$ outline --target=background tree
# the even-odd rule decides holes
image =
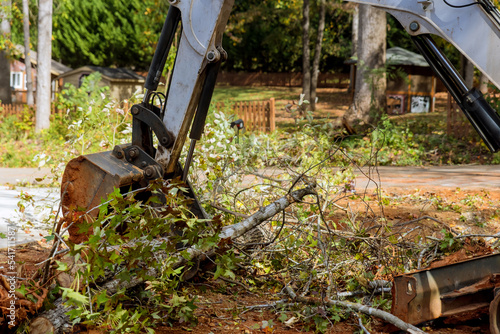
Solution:
[[[357,66],[356,83],[354,101],[347,112],[343,115],[343,122],[349,130],[358,125],[365,125],[370,123],[376,118],[376,114],[380,112],[385,106],[386,79],[384,74],[386,45],[386,13],[369,5],[359,5],[358,59]]]
[[[33,80],[31,68],[30,39],[30,31],[29,26],[30,28],[29,17],[29,5],[28,0],[22,0],[23,10],[23,27],[24,37],[25,57],[26,75],[27,97],[27,103],[30,107],[34,104],[33,89]]]
[[[320,69],[320,63],[322,56],[323,43],[325,32],[326,2],[325,0],[319,0],[317,3],[317,25],[316,36],[314,44],[311,46],[310,39],[310,26],[311,8],[309,0],[304,0],[303,5],[302,32],[302,47],[303,51],[302,68],[303,77],[302,88],[302,92],[306,100],[310,101],[310,108],[315,111],[316,107],[316,93],[317,85]],[[312,67],[311,65],[311,48],[314,50],[313,56]]]
[[[52,30],[52,0],[39,0],[38,17],[38,35],[37,66],[37,82],[36,97],[37,103],[35,128],[37,132],[50,127],[51,100],[51,58]]]
[[[464,55],[460,54],[460,73],[466,84],[470,90],[473,86],[474,82],[474,67],[473,63],[468,60]]]
[[[358,4],[354,4],[352,15],[352,35],[351,33],[352,38],[351,57],[351,62],[357,59],[358,34],[359,30],[359,13]],[[354,81],[356,73],[355,66],[350,66],[350,80],[348,89],[348,93],[352,93],[354,89]]]
[[[312,70],[311,76],[310,93],[310,105],[313,112],[316,108],[316,92],[319,74],[320,71],[319,68],[321,57],[325,25],[326,5],[326,0],[319,0],[319,20],[317,32]]]
[[[309,0],[303,0],[302,19],[302,71],[303,75],[302,82],[302,93],[306,100],[310,100],[311,88],[311,83],[310,60],[310,40],[309,36],[310,22],[310,4]]]
[[[9,55],[12,44],[10,39],[11,31],[11,25],[10,21],[11,17],[11,0],[4,0],[1,2],[0,15],[0,21],[1,19],[0,28],[1,32],[0,43],[0,76],[3,80],[0,80],[0,99],[2,103],[9,104],[11,103],[11,92],[10,79],[11,75],[10,70],[10,59]]]
[[[147,69],[154,53],[155,47],[168,10],[168,0],[148,0],[144,1],[136,0],[125,1],[117,0],[97,0],[93,1],[81,0],[56,0],[57,14],[54,18],[54,57],[73,67],[89,65],[127,67],[142,69]]]
[[[298,0],[284,1],[271,0],[265,1],[251,0],[236,2],[228,23],[223,44],[229,55],[228,59],[223,65],[223,69],[231,71],[292,72],[301,70],[301,15],[302,1]]]

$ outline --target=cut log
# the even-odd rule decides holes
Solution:
[[[67,312],[72,310],[73,308],[68,306],[64,304],[60,298],[54,303],[55,307],[49,311],[51,312],[45,312],[40,315],[31,322],[30,327],[30,333],[35,334],[44,334],[51,333],[55,334],[70,333],[72,329],[72,326],[68,315],[66,315]]]

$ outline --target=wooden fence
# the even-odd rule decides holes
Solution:
[[[231,111],[244,121],[244,125],[247,131],[272,132],[275,130],[275,99],[273,98],[267,101],[244,101],[234,102],[230,107]],[[225,104],[222,101],[216,104],[217,111],[226,108]]]
[[[25,110],[32,114],[33,117],[35,117],[36,109],[36,105],[34,105],[30,107],[28,105],[24,104],[0,104],[0,117],[3,118],[11,116],[16,116],[19,118],[21,118]],[[59,114],[63,112],[63,111],[56,108],[53,104],[51,108],[52,108],[51,112],[52,114],[59,113]]]
[[[24,110],[28,110],[29,113],[31,113],[34,119],[36,112],[36,104],[31,107],[25,104],[0,104],[0,120],[6,117],[13,116],[17,116],[20,120],[24,112]],[[123,102],[120,108],[116,107],[115,109],[120,109],[120,113],[124,113],[126,116],[129,112],[129,106],[128,102]],[[57,114],[55,113],[61,114],[66,111],[61,109],[57,109],[55,104],[52,104],[51,109],[51,114]]]
[[[21,119],[21,116],[27,105],[21,104],[0,104],[0,118],[2,119],[6,117],[12,116],[16,116]]]

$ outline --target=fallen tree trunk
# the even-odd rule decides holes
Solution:
[[[292,204],[303,199],[307,195],[315,194],[313,187],[307,187],[291,192],[272,203],[260,209],[255,213],[241,222],[233,225],[224,227],[219,235],[220,239],[234,239],[241,236],[247,232],[263,223]],[[44,312],[31,322],[30,327],[30,333],[35,334],[44,334],[48,333],[59,334],[67,332],[71,327],[69,317],[65,314],[73,307],[65,305],[61,297],[55,302],[56,308]],[[120,290],[135,287],[144,281],[139,278],[135,277],[128,281],[123,281],[117,278],[113,278],[102,284],[100,288],[107,291],[110,296]],[[173,268],[177,268],[185,264],[189,261],[206,256],[207,252],[192,247],[187,249],[189,256],[187,259],[179,255],[177,262],[173,263]],[[158,276],[158,272],[156,268],[149,268],[148,275],[154,277]],[[162,243],[165,239],[160,238],[155,242]],[[163,254],[156,254],[161,257]],[[164,254],[165,257],[169,255]]]

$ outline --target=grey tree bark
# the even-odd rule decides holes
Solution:
[[[317,36],[315,46],[314,56],[312,69],[310,91],[310,104],[312,111],[316,110],[316,102],[317,92],[316,94],[319,72],[319,66],[321,58],[322,45],[324,33],[325,26],[326,4],[326,0],[320,0],[319,15],[319,20],[317,32]]]
[[[37,79],[36,96],[37,104],[35,130],[38,132],[49,127],[50,125],[51,99],[51,47],[52,25],[52,0],[39,0],[38,27],[38,53],[37,65],[38,63]]]
[[[486,94],[488,92],[488,88],[489,80],[486,75],[483,74],[485,73],[481,73],[481,75],[479,78],[479,87],[478,89],[484,94]]]
[[[352,32],[351,39],[352,43],[351,48],[351,57],[356,60],[357,56],[358,40],[359,24],[359,9],[358,4],[354,4],[352,24]],[[348,91],[351,94],[354,89],[354,85],[355,81],[356,69],[354,65],[351,65],[350,72],[350,81]]]
[[[303,59],[303,66],[302,70],[303,74],[302,89],[302,95],[303,93],[306,100],[310,100],[311,75],[310,68],[310,50],[309,46],[310,42],[309,32],[310,22],[310,4],[309,0],[304,0],[303,3],[302,33]]]
[[[29,21],[29,5],[28,0],[22,0],[23,12],[23,27],[24,37],[25,57],[26,75],[27,97],[27,104],[30,106],[34,105],[33,86],[33,80],[31,68],[30,40]]]
[[[0,82],[0,99],[2,103],[7,104],[12,103],[10,79],[11,75],[10,68],[9,49],[0,50],[0,78],[4,78]],[[0,12],[0,18],[1,22],[0,27],[2,38],[10,40],[11,28],[10,19],[11,21],[11,0],[3,0],[0,4],[1,5]]]
[[[474,66],[465,56],[461,55],[460,58],[460,62],[461,66],[460,73],[465,82],[469,88],[470,90],[473,86],[474,72]]]
[[[386,80],[384,71],[386,55],[386,13],[369,5],[359,5],[358,59],[354,100],[348,111],[343,116],[343,124],[349,129],[353,129],[358,125],[365,126],[373,122],[385,107],[386,103],[385,90],[386,92]]]

